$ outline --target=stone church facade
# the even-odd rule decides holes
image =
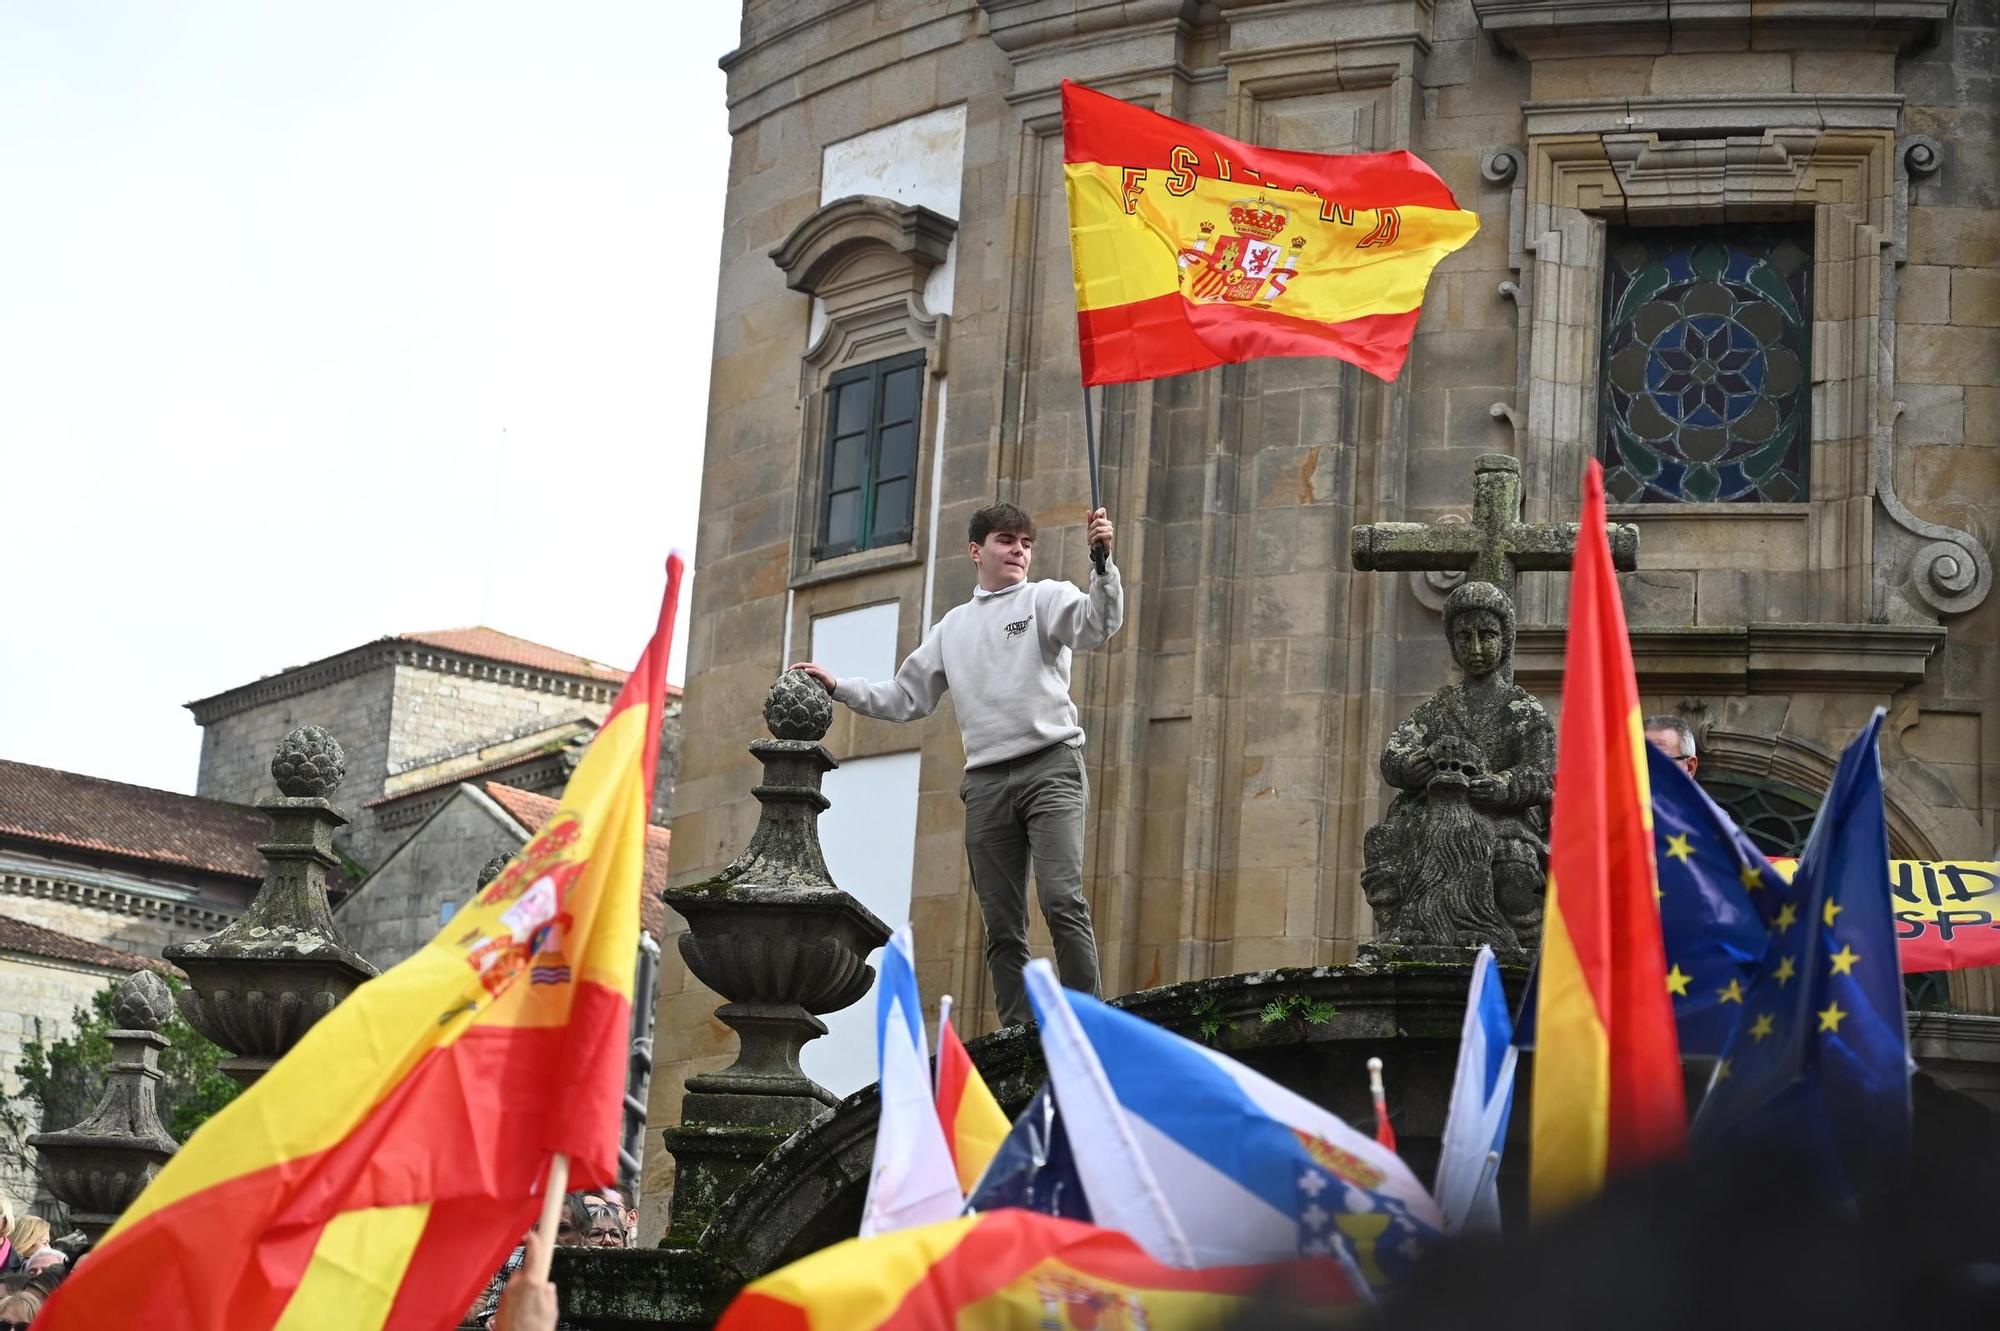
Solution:
[[[1572,520],[1586,458],[1604,459],[1615,519],[1640,527],[1639,568],[1622,579],[1645,707],[1693,722],[1711,790],[1779,848],[1802,834],[1843,744],[1876,705],[1890,709],[1883,750],[1893,850],[1918,858],[1990,858],[2000,835],[2000,622],[1989,547],[2000,524],[2000,184],[1995,0],[1675,0],[1294,0],[1277,3],[1050,0],[751,0],[726,70],[732,137],[681,760],[673,813],[676,884],[713,875],[750,835],[760,699],[785,661],[832,654],[891,667],[973,583],[962,536],[971,511],[998,497],[1024,504],[1043,524],[1036,573],[1082,581],[1088,496],[1056,97],[1065,77],[1247,141],[1319,153],[1410,148],[1436,169],[1482,229],[1433,276],[1406,370],[1390,385],[1329,359],[1271,360],[1105,390],[1104,481],[1128,593],[1124,631],[1074,666],[1092,793],[1086,876],[1109,992],[1253,969],[1345,961],[1373,929],[1359,886],[1363,833],[1385,805],[1377,763],[1387,732],[1449,673],[1438,614],[1451,575],[1356,572],[1347,548],[1354,523],[1465,519],[1481,453],[1519,459],[1529,521]],[[902,875],[926,995],[955,994],[967,1030],[995,1020],[961,842],[961,749],[948,704],[928,723],[899,727],[839,712],[827,745],[849,765],[909,754],[913,832],[882,839],[862,876]],[[664,950],[651,1126],[676,1122],[682,1080],[721,1061],[729,1036],[669,945]],[[1520,579],[1518,679],[1559,709],[1566,576],[1531,572]],[[1958,1002],[1993,1011],[1990,976],[1954,977]],[[648,1179],[664,1184],[672,1163],[653,1149]]]

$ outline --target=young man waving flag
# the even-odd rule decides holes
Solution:
[[[681,559],[672,557],[657,632],[573,775],[558,810],[501,875],[479,892],[419,953],[361,988],[313,1027],[287,1056],[187,1142],[42,1311],[37,1328],[147,1327],[148,1331],[283,1331],[453,1325],[534,1218],[553,1157],[567,1157],[574,1187],[607,1184],[616,1174],[644,848]]]

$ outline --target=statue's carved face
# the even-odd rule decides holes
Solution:
[[[1470,611],[1455,618],[1451,633],[1451,645],[1456,662],[1469,676],[1482,677],[1497,669],[1505,659],[1506,649],[1504,626],[1498,616],[1485,611]]]

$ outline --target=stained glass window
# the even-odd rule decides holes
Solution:
[[[1616,502],[1800,501],[1806,499],[1809,431],[1812,239],[1809,225],[1734,225],[1691,228],[1612,228],[1607,240],[1599,419],[1607,495]]]
[[[1818,809],[1815,797],[1804,791],[1726,770],[1712,775],[1704,770],[1699,779],[1704,789],[1768,857],[1798,856],[1802,852]]]

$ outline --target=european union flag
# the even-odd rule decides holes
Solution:
[[[1902,986],[1888,872],[1888,852],[1877,744],[1884,711],[1879,709],[1844,753],[1792,882],[1798,900],[1782,905],[1771,923],[1771,946],[1744,996],[1743,1017],[1694,1122],[1696,1146],[1774,1139],[1809,1151],[1825,1163],[1834,1192],[1849,1196],[1895,1182],[1907,1159],[1910,1127],[1909,1066]]]
[[[1673,759],[1648,744],[1648,774],[1651,793],[1657,882],[1667,974],[1682,1054],[1720,1056],[1744,1014],[1746,993],[1771,943],[1771,925],[1797,894],[1756,846]]]
[[[1011,1128],[966,1202],[968,1214],[1010,1207],[1089,1223],[1093,1218],[1080,1181],[1068,1137],[1049,1086],[1044,1083]]]

